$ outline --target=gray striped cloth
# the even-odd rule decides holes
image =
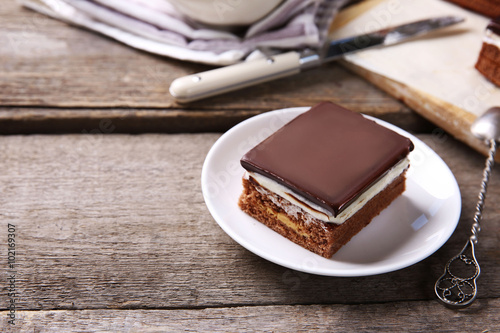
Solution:
[[[271,13],[259,21],[236,32],[205,26],[181,15],[167,0],[17,0],[24,6],[68,23],[88,29],[112,38],[132,47],[156,54],[183,60],[216,65],[228,65],[247,59],[254,59],[269,53],[276,53],[286,49],[297,49],[306,47],[317,48],[325,42],[329,26],[338,10],[350,0],[285,0]]]

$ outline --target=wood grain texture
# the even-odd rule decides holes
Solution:
[[[471,113],[469,113],[458,107],[406,85],[395,81],[383,76],[346,62],[341,62],[345,67],[356,73],[398,99],[402,101],[407,105],[437,126],[452,134],[455,137],[485,155],[488,153],[488,148],[481,140],[477,138],[470,132],[470,128],[476,117]],[[500,161],[500,157],[497,157],[497,161]]]
[[[200,189],[201,166],[208,150],[220,135],[214,134],[184,135],[150,135],[114,135],[8,136],[0,137],[0,216],[3,224],[0,228],[0,239],[6,239],[7,223],[15,224],[17,229],[18,291],[21,296],[18,310],[194,308],[261,305],[382,303],[399,301],[434,300],[433,285],[448,259],[455,255],[468,237],[484,161],[483,157],[446,135],[420,135],[422,139],[437,151],[450,166],[457,177],[462,192],[463,204],[462,219],[455,233],[446,245],[429,258],[408,268],[377,276],[350,278],[324,277],[301,273],[278,266],[256,256],[239,246],[220,229],[207,210]],[[492,176],[478,250],[478,257],[483,271],[479,281],[480,299],[497,298],[500,294],[500,252],[498,247],[500,231],[500,212],[496,203],[500,198],[500,172],[496,168]],[[0,293],[0,308],[7,305],[7,294]],[[1,266],[4,275],[6,267]]]
[[[3,20],[2,30],[9,32],[3,36],[6,47],[2,48],[1,63],[0,99],[3,105],[69,107],[173,108],[175,104],[168,92],[169,84],[177,77],[208,69],[211,67],[147,54],[133,49],[97,34],[73,27],[20,7],[15,2],[7,2],[0,13]],[[362,111],[373,109],[391,111],[406,108],[374,87],[360,95],[356,86],[369,86],[335,65],[330,65],[297,76],[247,89],[228,96],[213,98],[207,101],[190,104],[187,109],[227,110],[242,109],[250,110],[312,105],[328,97]],[[368,102],[380,99],[379,105],[371,106]]]
[[[77,133],[70,135],[0,135],[0,245],[6,253],[8,223],[16,225],[16,291],[18,295],[16,328],[8,324],[7,264],[0,264],[0,332],[156,332],[185,331],[218,332],[253,331],[302,332],[388,331],[498,332],[500,253],[498,246],[500,238],[500,171],[494,169],[491,179],[477,254],[483,272],[479,280],[479,299],[467,310],[452,311],[437,303],[432,289],[446,262],[460,250],[468,236],[485,158],[462,144],[437,127],[388,94],[335,63],[292,77],[187,105],[175,104],[167,89],[174,78],[204,70],[210,67],[153,56],[127,47],[105,37],[73,27],[22,8],[11,0],[0,7],[0,134]],[[415,133],[441,156],[455,174],[462,192],[463,207],[461,220],[454,234],[440,250],[421,262],[400,271],[374,276],[349,278],[325,277],[302,273],[275,265],[245,250],[222,231],[207,210],[201,193],[200,176],[204,158],[220,133],[123,135],[118,133],[168,133],[222,131],[249,117],[278,108],[313,105],[322,100],[330,100],[353,110],[381,118]]]
[[[382,304],[348,305],[306,305],[284,306],[279,305],[226,308],[208,308],[196,310],[181,309],[149,310],[93,310],[71,311],[66,310],[52,311],[20,311],[18,324],[22,332],[184,332],[312,332],[432,332],[496,332],[500,330],[500,324],[497,319],[500,308],[500,301],[496,299],[484,299],[477,302],[465,312],[458,312],[447,309],[436,302],[401,302]],[[1,332],[9,332],[10,327],[0,323]]]
[[[247,117],[271,110],[289,107],[312,106],[323,100],[330,100],[353,110],[382,118],[412,130],[420,130],[429,124],[403,104],[394,99],[384,92],[335,64],[331,64],[288,78],[275,81],[186,105],[177,104],[167,91],[174,78],[210,69],[209,66],[178,61],[141,52],[94,33],[73,27],[21,7],[13,1],[4,4],[0,10],[0,41],[3,46],[0,52],[0,133],[52,133],[71,132],[81,133],[82,125],[93,128],[103,119],[113,119],[117,125],[117,132],[180,132],[223,131]]]
[[[0,134],[28,134],[35,133],[42,134],[73,133],[82,134],[91,133],[95,134],[126,133],[189,133],[212,132],[224,132],[242,121],[251,117],[275,109],[271,108],[258,110],[202,110],[168,109],[160,110],[136,108],[127,109],[53,109],[0,107]],[[434,125],[412,111],[395,112],[389,112],[373,109],[362,112],[392,123],[411,132],[428,133],[436,129]]]
[[[470,127],[477,116],[485,112],[487,108],[496,105],[500,100],[494,85],[488,82],[473,68],[478,55],[466,59],[457,56],[458,61],[452,61],[454,53],[472,54],[480,51],[480,43],[475,45],[474,40],[480,41],[483,36],[484,28],[487,24],[487,19],[474,18],[472,12],[462,11],[456,15],[463,17],[469,26],[465,29],[475,37],[471,38],[465,37],[460,28],[444,32],[442,43],[432,43],[432,38],[421,40],[422,44],[409,43],[404,47],[395,49],[387,48],[381,51],[378,57],[382,56],[386,59],[378,64],[377,55],[366,54],[339,61],[343,65],[399,100],[436,125],[485,155],[487,154],[487,147],[470,132]],[[353,34],[355,26],[370,26],[376,24],[384,26],[391,25],[391,20],[395,22],[411,21],[420,9],[413,5],[417,2],[407,2],[398,10],[394,10],[392,1],[378,0],[362,2],[341,12],[331,27],[331,31],[342,32],[333,35],[338,36]],[[440,62],[439,56],[428,58],[408,66],[407,60],[423,50],[429,54],[450,53],[448,61]],[[447,15],[438,2],[429,1],[426,5],[429,12],[436,12],[440,15]],[[449,86],[450,89],[424,89],[425,85],[433,85],[432,81],[436,85]],[[411,68],[408,72],[392,73],[391,68],[399,68]],[[464,81],[456,86],[446,80]],[[382,20],[373,13],[383,13],[386,17]],[[484,110],[477,109],[482,105]],[[449,38],[444,38],[450,33]]]

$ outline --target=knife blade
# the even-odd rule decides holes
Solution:
[[[172,96],[180,103],[185,103],[194,101],[292,75],[297,74],[304,70],[317,67],[325,63],[336,60],[348,54],[376,47],[383,47],[400,43],[426,34],[432,31],[459,23],[464,21],[464,18],[453,16],[442,16],[413,22],[385,29],[370,33],[328,42],[319,50],[290,51],[266,58],[236,64],[182,77],[174,80],[171,85],[169,90]]]

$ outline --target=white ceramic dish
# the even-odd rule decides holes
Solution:
[[[250,251],[274,263],[299,271],[321,275],[334,276],[362,276],[380,274],[404,268],[423,260],[441,247],[453,233],[459,220],[461,209],[461,198],[459,188],[452,173],[442,159],[424,143],[414,136],[388,123],[368,117],[389,128],[411,139],[416,147],[410,155],[410,168],[407,175],[407,190],[329,260],[308,251],[288,240],[242,212],[236,203],[242,190],[241,178],[244,171],[239,162],[242,155],[262,140],[299,114],[310,108],[293,108],[273,111],[253,117],[237,125],[223,135],[213,146],[207,156],[203,166],[201,179],[204,198],[210,212],[218,224],[231,238]]]

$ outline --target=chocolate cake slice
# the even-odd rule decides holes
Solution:
[[[480,73],[493,83],[500,86],[500,17],[493,20],[487,26],[483,40],[482,47],[477,60],[475,67]]]
[[[409,166],[408,154],[414,147],[410,140],[358,114],[328,102],[323,102],[298,116],[245,154],[240,161],[246,171],[243,177],[243,190],[238,203],[242,210],[278,233],[307,249],[328,259],[345,244],[405,190],[405,172]]]

